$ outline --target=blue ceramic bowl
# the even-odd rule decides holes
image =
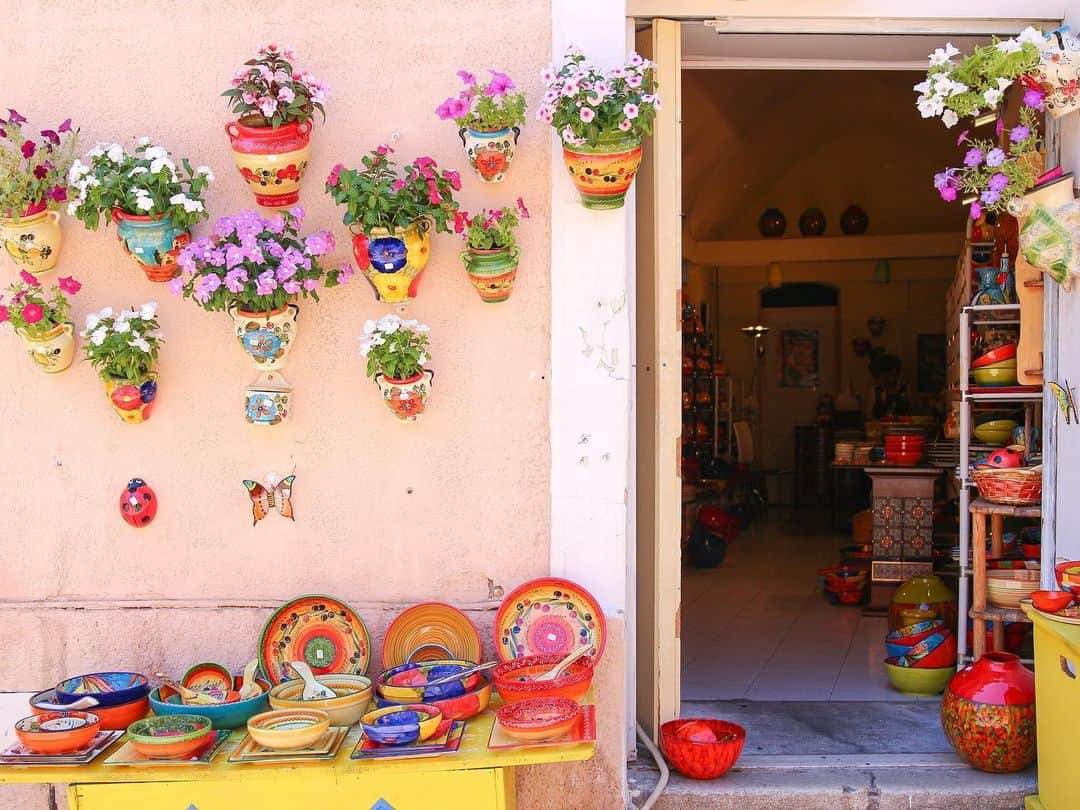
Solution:
[[[149,691],[148,678],[144,675],[131,672],[103,672],[77,676],[65,680],[58,684],[55,689],[58,703],[66,705],[85,697],[94,697],[100,707],[115,706],[142,699]]]
[[[901,657],[907,655],[912,649],[925,639],[934,635],[939,631],[948,632],[943,621],[939,619],[930,619],[910,625],[889,633],[885,639],[885,644],[889,657]]]
[[[451,676],[475,666],[474,662],[452,659],[407,663],[385,671],[377,678],[376,689],[378,696],[399,703],[427,703],[462,696],[480,683],[480,675],[475,673],[460,680],[454,680],[434,686],[428,686],[424,684],[410,685],[407,678],[401,677],[406,673],[417,671],[423,673],[425,680],[432,681]]]
[[[244,700],[213,705],[186,705],[181,702],[179,695],[170,688],[164,686],[156,688],[149,693],[149,702],[154,714],[163,716],[195,713],[210,718],[214,730],[224,729],[245,728],[248,720],[255,715],[269,710],[269,684],[261,680],[257,680],[264,691],[258,696]],[[234,684],[235,688],[239,689],[239,684]]]
[[[406,705],[383,708],[368,713],[362,718],[361,723],[364,733],[373,742],[385,745],[404,745],[430,738],[439,727],[442,721],[442,713],[437,707],[420,704],[406,704]]]

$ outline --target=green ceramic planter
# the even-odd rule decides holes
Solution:
[[[626,193],[630,187],[637,172],[642,158],[641,138],[616,131],[602,134],[595,146],[563,144],[564,162],[580,195],[582,204],[585,208],[595,210],[617,209],[623,207]]]
[[[510,296],[516,277],[520,255],[520,249],[499,248],[490,250],[478,250],[471,247],[460,255],[471,282],[484,302],[495,303],[506,301]]]

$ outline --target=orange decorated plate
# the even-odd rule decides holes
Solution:
[[[382,650],[382,668],[388,670],[405,663],[451,658],[479,663],[482,655],[481,641],[477,629],[464,613],[448,604],[437,602],[426,602],[409,607],[395,618],[385,633]]]
[[[267,621],[261,633],[258,651],[261,668],[274,686],[293,676],[285,665],[292,661],[305,661],[316,675],[343,673],[361,675],[365,673],[370,659],[370,639],[364,622],[354,610],[342,601],[327,595],[306,595],[288,602],[277,609]]]
[[[600,661],[606,641],[606,621],[598,602],[586,589],[568,580],[548,576],[524,583],[508,595],[501,604],[495,620],[495,634],[496,652],[501,661],[506,661],[530,655],[567,655],[582,645],[589,645],[595,648],[594,661]]]

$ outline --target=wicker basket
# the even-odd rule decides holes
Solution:
[[[1021,468],[974,471],[972,478],[982,497],[989,502],[1003,505],[1024,506],[1037,505],[1041,503],[1042,484],[1042,466],[1028,469]]]

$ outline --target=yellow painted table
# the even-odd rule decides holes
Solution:
[[[124,737],[86,766],[0,766],[0,785],[15,783],[68,783],[69,810],[258,810],[281,807],[318,808],[325,810],[462,810],[515,810],[515,766],[588,760],[595,754],[595,743],[496,751],[486,748],[498,701],[495,697],[491,708],[467,722],[459,752],[431,758],[375,760],[349,759],[361,731],[353,727],[333,760],[290,764],[229,764],[228,759],[246,733],[237,728],[209,765],[106,766],[102,764],[121,743]]]

